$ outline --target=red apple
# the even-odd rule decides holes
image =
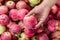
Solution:
[[[11,9],[15,8],[15,3],[12,1],[8,1],[7,0],[6,5],[9,9]]]
[[[8,10],[9,9],[5,6],[3,5],[1,6],[0,7],[0,14],[7,14]]]

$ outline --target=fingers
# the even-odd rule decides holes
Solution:
[[[49,13],[50,9],[49,7],[48,7],[44,9],[43,13],[40,14],[42,14],[39,22],[36,26],[36,28],[40,26],[45,20],[47,17]]]

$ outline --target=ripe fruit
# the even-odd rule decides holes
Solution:
[[[1,39],[4,40],[11,40],[11,34],[9,32],[5,32],[1,35]]]
[[[10,31],[12,35],[17,34],[18,34],[22,31],[21,30],[20,26],[14,23],[12,23],[9,28],[9,32]]]
[[[36,30],[35,29],[31,30],[30,28],[30,30],[26,28],[25,30],[24,28],[24,32],[28,37],[32,37],[36,32]]]
[[[0,34],[1,34],[6,31],[6,30],[5,26],[1,25],[0,26]]]
[[[6,6],[10,9],[16,8],[15,7],[15,3],[12,1],[8,1],[7,3],[6,1]]]
[[[38,34],[38,40],[49,40],[48,36],[46,35],[48,34],[42,33],[40,34]]]
[[[25,26],[25,28],[30,29],[36,28],[35,27],[36,23],[37,25],[37,21],[36,17],[31,15],[32,16],[25,17],[23,21]]]
[[[9,22],[9,17],[7,15],[3,14],[1,15],[0,16],[0,24],[3,25],[7,25]]]
[[[17,1],[16,8],[18,9],[22,9],[27,8],[27,4],[23,1],[19,1],[18,3]]]
[[[55,31],[57,32],[53,32],[51,35],[51,38],[53,39],[57,38],[55,39],[60,39],[60,31]]]
[[[11,9],[9,13],[9,15],[12,19],[13,21],[17,21],[18,20],[17,17],[18,10],[16,9]]]
[[[58,20],[50,20],[48,23],[48,30],[52,32],[59,30],[60,30],[60,21]]]
[[[7,14],[8,10],[9,9],[5,6],[3,5],[1,6],[0,7],[0,14]]]
[[[28,12],[29,11],[25,9],[21,9],[19,10],[18,11],[17,16],[19,20],[23,20],[23,19]]]

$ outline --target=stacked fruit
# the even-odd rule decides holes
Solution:
[[[49,15],[45,21],[39,28],[35,29],[35,26],[38,22],[37,18],[35,17],[37,16],[30,15],[32,16],[26,17],[24,16],[27,15],[30,10],[31,10],[37,5],[41,2],[43,1],[39,0],[0,0],[0,40],[60,40],[60,0],[58,0],[56,4],[52,7]]]

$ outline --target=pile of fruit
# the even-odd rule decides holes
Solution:
[[[0,0],[0,40],[60,40],[60,0],[58,0],[56,4],[51,8],[49,15],[45,21],[39,28],[35,29],[34,28],[37,23],[37,19],[36,16],[32,16],[32,15],[28,17],[25,18],[25,15],[29,14],[27,13],[29,12],[37,5],[43,1],[39,0]]]

